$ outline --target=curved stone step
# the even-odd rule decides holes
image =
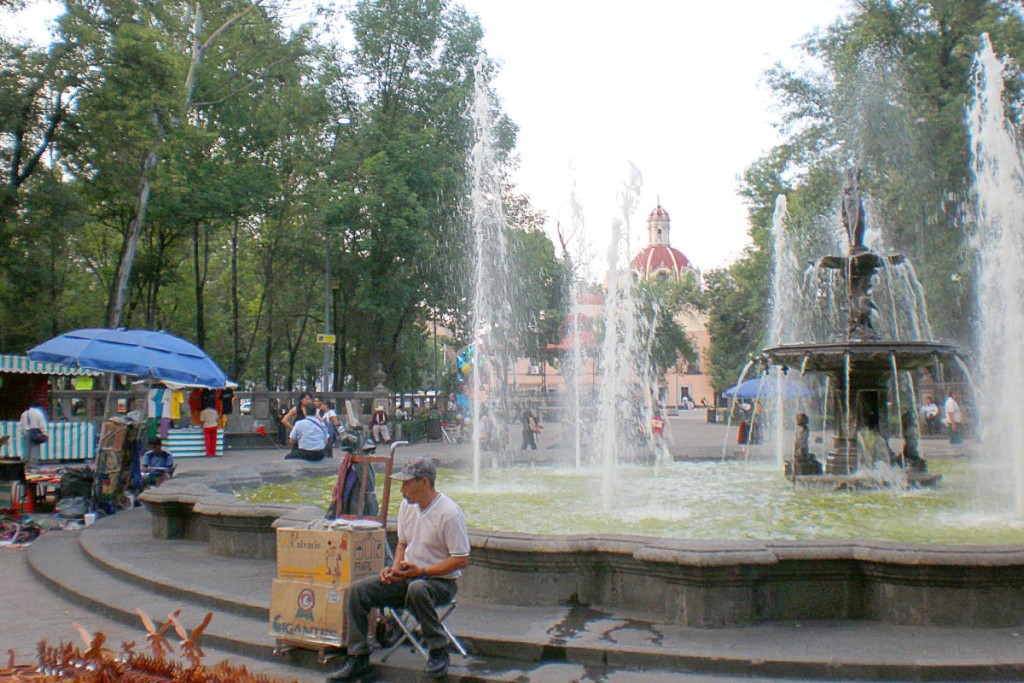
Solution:
[[[79,542],[86,557],[98,567],[107,572],[157,593],[266,622],[268,618],[270,589],[275,573],[275,562],[243,558],[221,558],[210,554],[208,543],[201,541],[177,540],[171,542],[154,540],[150,535],[151,522],[149,513],[142,507],[99,521],[81,531]],[[228,567],[231,574],[224,574]]]
[[[1020,680],[1024,663],[1013,629],[917,629],[865,622],[769,624],[727,629],[695,629],[646,621],[644,615],[567,605],[520,607],[462,602],[449,624],[474,655],[468,661],[454,656],[449,681],[563,681],[587,678],[609,681],[718,680],[734,676],[768,679],[773,677],[860,680]],[[162,621],[167,613],[181,607],[185,626],[197,624],[208,610],[216,613],[202,642],[210,647],[259,659],[271,659],[275,641],[266,631],[270,586],[276,570],[274,561],[216,557],[203,542],[152,539],[148,512],[142,509],[117,514],[79,532],[48,532],[28,550],[33,573],[77,604],[125,623],[140,624],[134,607],[142,607],[154,620]],[[381,671],[381,681],[421,680],[422,661],[415,653],[397,653]],[[319,678],[324,670],[310,651],[297,651],[291,660]],[[667,671],[678,678],[660,678]]]
[[[267,633],[266,621],[238,615],[184,599],[179,595],[166,595],[150,589],[145,582],[99,570],[94,562],[90,561],[79,543],[80,532],[48,532],[35,541],[29,551],[29,565],[34,575],[72,602],[111,619],[140,626],[140,619],[134,610],[141,607],[157,624],[165,621],[168,613],[181,609],[180,621],[187,627],[200,623],[207,611],[215,611],[215,617],[203,635],[203,642],[215,648],[252,657],[265,658],[272,653],[275,643]]]

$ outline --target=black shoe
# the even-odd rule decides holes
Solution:
[[[372,669],[369,659],[369,655],[356,655],[352,656],[348,656],[341,667],[328,674],[326,681],[329,683],[336,681],[346,681],[370,672]]]
[[[449,655],[447,647],[443,648],[435,649],[429,651],[429,657],[424,672],[431,676],[438,677],[446,675],[449,667]]]

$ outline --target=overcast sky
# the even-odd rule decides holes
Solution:
[[[570,178],[575,176],[593,252],[605,259],[612,218],[619,215],[615,193],[627,179],[629,161],[643,174],[643,191],[632,224],[631,252],[646,244],[646,217],[659,201],[672,217],[672,243],[704,271],[733,261],[746,243],[746,209],[737,195],[738,175],[778,140],[771,124],[777,120],[762,73],[779,60],[792,67],[801,63],[795,45],[815,29],[824,29],[849,9],[846,0],[735,0],[731,2],[671,3],[660,0],[632,0],[626,3],[597,3],[580,0],[462,0],[464,7],[481,18],[488,53],[504,65],[495,85],[511,118],[520,126],[518,184],[551,221],[570,225]],[[591,272],[604,273],[603,262]]]
[[[495,85],[506,111],[520,128],[518,185],[549,218],[548,229],[556,243],[555,224],[571,225],[570,184],[574,178],[586,223],[586,240],[596,258],[590,273],[603,274],[612,218],[618,216],[617,192],[628,178],[630,162],[642,172],[643,187],[637,210],[631,220],[631,253],[646,244],[646,217],[659,201],[672,217],[672,242],[702,271],[721,266],[736,258],[747,241],[746,209],[737,195],[738,175],[778,140],[771,124],[777,120],[762,74],[777,61],[796,67],[802,58],[794,46],[813,31],[827,27],[849,8],[846,0],[735,0],[725,3],[672,3],[661,0],[635,0],[617,4],[578,0],[460,0],[469,12],[480,17],[485,33],[484,48],[503,65]],[[57,3],[43,2],[32,19],[52,18]],[[297,0],[296,12],[312,6],[309,0]],[[6,16],[6,33],[19,33]]]

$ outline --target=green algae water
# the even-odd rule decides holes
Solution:
[[[618,466],[610,509],[605,511],[602,499],[602,473],[594,469],[513,467],[481,471],[479,487],[474,487],[472,471],[439,470],[437,487],[462,505],[470,527],[481,530],[498,530],[543,534],[628,534],[667,538],[795,540],[800,539],[869,539],[911,543],[964,544],[977,545],[1024,544],[1024,521],[969,509],[971,471],[966,461],[930,459],[929,471],[944,475],[942,481],[933,489],[857,491],[819,491],[793,487],[772,465],[731,462],[681,462],[664,466]],[[268,486],[238,493],[249,501],[311,504],[326,508],[334,482],[334,476]],[[392,488],[392,518],[401,497],[396,486]]]

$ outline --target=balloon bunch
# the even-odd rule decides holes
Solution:
[[[465,382],[472,370],[473,366],[473,358],[474,350],[473,345],[469,345],[466,349],[459,353],[456,358],[456,364],[458,371],[458,381],[461,383]]]

